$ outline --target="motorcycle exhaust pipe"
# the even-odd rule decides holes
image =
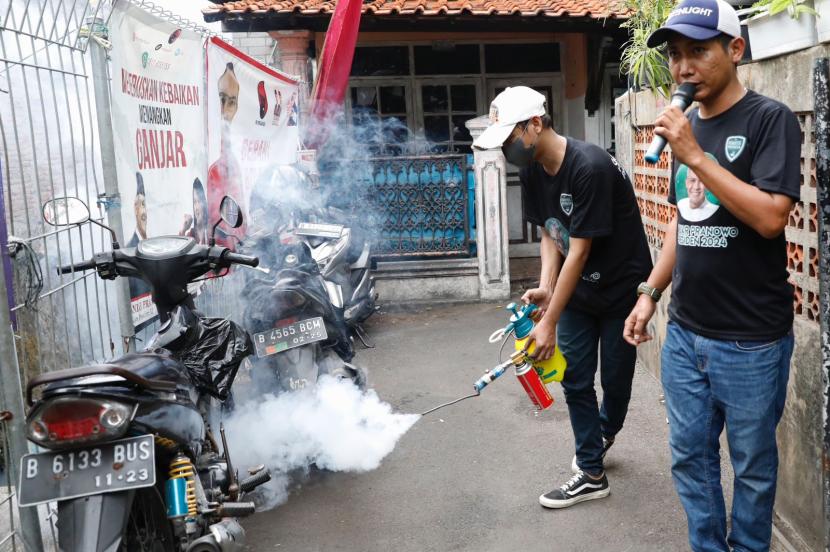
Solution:
[[[187,547],[186,552],[241,552],[244,548],[245,532],[241,525],[234,519],[226,519],[209,527],[210,534],[205,535],[196,540]]]

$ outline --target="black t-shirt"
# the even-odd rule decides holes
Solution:
[[[595,314],[627,315],[637,299],[636,286],[646,279],[653,267],[633,188],[627,174],[614,158],[598,146],[567,137],[567,146],[561,167],[555,176],[550,176],[539,163],[535,162],[527,169],[520,171],[525,217],[528,221],[544,228],[551,237],[562,255],[566,258],[569,248],[570,238],[592,238],[591,249],[580,280],[567,307]]]
[[[673,272],[672,300],[669,309],[670,318],[681,326],[706,337],[725,340],[763,340],[780,338],[790,330],[793,320],[793,290],[788,281],[785,234],[770,240],[763,237],[728,211],[686,165],[676,164],[668,200],[678,206],[678,229],[676,262]],[[749,90],[742,99],[724,113],[708,119],[701,119],[696,108],[688,114],[696,140],[706,153],[739,179],[767,192],[783,194],[798,200],[800,188],[800,129],[797,117],[784,105]]]

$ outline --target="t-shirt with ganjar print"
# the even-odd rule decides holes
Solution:
[[[527,169],[520,171],[525,219],[545,229],[553,240],[563,257],[567,257],[571,238],[592,238],[591,249],[580,280],[567,307],[598,315],[627,315],[637,300],[636,288],[639,282],[644,281],[651,271],[652,263],[633,188],[625,171],[612,156],[598,146],[568,137],[563,163],[555,176],[548,174],[540,163],[535,162]]]
[[[793,290],[788,280],[785,234],[772,239],[765,238],[729,212],[690,168],[676,162],[668,200],[677,206],[678,218],[676,261],[673,273],[672,296],[669,312],[670,319],[693,332],[715,339],[730,340],[763,340],[780,338],[789,332],[793,321]],[[800,188],[800,127],[797,119],[787,106],[749,90],[740,101],[718,116],[702,119],[695,108],[688,115],[695,137],[706,154],[741,180],[767,192],[784,194],[798,201]]]

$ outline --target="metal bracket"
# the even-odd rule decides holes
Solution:
[[[107,50],[111,50],[112,46],[112,43],[102,36],[96,34],[91,35],[91,39],[97,42],[103,49]]]
[[[110,50],[112,47],[112,43],[108,40],[109,30],[102,20],[96,19],[89,25],[82,28],[79,33],[80,37],[92,39],[97,42],[100,46],[106,50]]]
[[[99,194],[96,202],[100,208],[101,207],[108,211],[112,208],[120,208],[120,194],[116,193],[111,195],[104,193]]]

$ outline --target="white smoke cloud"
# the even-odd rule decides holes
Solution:
[[[272,508],[287,501],[292,472],[305,471],[313,464],[322,469],[338,472],[366,472],[377,468],[381,462],[394,448],[400,437],[418,421],[420,415],[394,413],[390,404],[382,401],[373,390],[362,392],[352,382],[323,376],[314,387],[275,396],[269,395],[263,400],[252,401],[236,409],[225,424],[234,463],[240,467],[263,464],[272,470],[273,480],[260,488],[259,495],[264,508]]]

